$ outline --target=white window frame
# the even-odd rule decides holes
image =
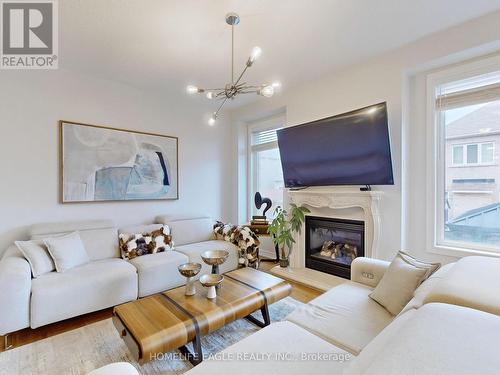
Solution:
[[[500,256],[500,248],[493,246],[474,244],[457,241],[444,241],[444,223],[446,148],[445,127],[435,125],[444,123],[443,118],[438,117],[444,115],[437,110],[436,103],[437,88],[444,84],[498,71],[500,71],[500,54],[490,57],[456,66],[430,74],[427,77],[427,178],[427,221],[426,240],[428,252],[443,255],[454,256],[481,255]]]
[[[481,166],[489,166],[496,165],[495,161],[495,157],[496,145],[494,141],[486,141],[488,142],[483,142],[480,144],[479,155],[479,161]],[[483,148],[485,145],[489,145],[490,144],[492,145],[493,153],[493,157],[491,161],[483,161]]]
[[[463,154],[466,152],[463,144],[453,144],[451,154],[452,152],[452,166],[454,167],[463,166],[464,164],[465,155]],[[455,149],[460,149],[462,153],[461,158],[462,160],[458,163],[455,162]]]
[[[285,121],[286,121],[284,113],[280,113],[280,114],[260,120],[248,123],[247,126],[247,189],[249,193],[247,201],[247,219],[251,220],[254,202],[254,196],[257,190],[256,171],[255,164],[256,166],[256,156],[253,151],[263,151],[278,148],[278,142],[272,142],[261,145],[252,146],[252,133],[259,131],[263,131],[275,129],[279,129],[285,127]],[[275,208],[273,201],[273,209]]]
[[[464,167],[485,166],[490,166],[495,165],[494,159],[495,151],[495,141],[486,141],[484,142],[477,142],[457,144],[452,144],[452,167]],[[493,145],[493,161],[483,162],[482,157],[482,150],[485,145]],[[467,163],[468,157],[468,147],[473,145],[477,145],[478,147],[477,163]],[[461,163],[455,163],[455,148],[460,147],[462,148],[462,159]]]

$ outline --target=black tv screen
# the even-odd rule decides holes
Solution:
[[[380,103],[366,108],[296,126],[285,128],[278,131],[278,141],[283,171],[285,186],[291,188],[314,186],[345,185],[394,185],[388,126],[387,108],[386,103]]]

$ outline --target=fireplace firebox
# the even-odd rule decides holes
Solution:
[[[350,278],[350,270],[352,261],[359,256],[364,256],[364,236],[365,226],[363,221],[307,216],[305,222],[305,227],[306,241],[305,245],[306,257],[306,267],[348,279]]]

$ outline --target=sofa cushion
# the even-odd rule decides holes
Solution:
[[[138,234],[149,233],[160,230],[164,226],[161,224],[146,224],[144,225],[138,225],[123,227],[118,229],[118,238],[121,255],[123,259],[127,259],[123,252],[122,247],[122,239],[124,234],[127,238],[133,234]]]
[[[46,238],[78,231],[83,242],[87,253],[91,260],[98,260],[119,257],[118,234],[113,222],[108,220],[98,220],[94,221],[64,222],[55,223],[37,224],[30,227],[30,239],[44,239]]]
[[[424,303],[438,302],[458,305],[472,308],[498,315],[500,315],[500,258],[472,256],[460,259],[440,281],[434,286],[425,299]]]
[[[83,243],[78,232],[75,232],[61,236],[55,237],[50,237],[43,240],[54,262],[55,266],[57,272],[64,272],[72,268],[88,263],[90,260]]]
[[[398,255],[408,263],[416,267],[423,268],[427,270],[427,274],[425,276],[425,280],[429,277],[434,273],[441,267],[441,263],[437,262],[433,263],[420,260],[407,253],[403,251],[398,251]]]
[[[228,258],[219,268],[220,273],[228,272],[238,268],[239,248],[231,243],[221,240],[210,240],[176,247],[176,251],[180,252],[188,256],[190,262],[194,262],[202,264],[202,268],[198,276],[201,276],[202,274],[211,272],[211,266],[204,263],[201,257],[202,253],[209,250],[225,250],[229,252]]]
[[[396,319],[367,346],[356,359],[351,362],[344,374],[349,375],[412,375],[416,374],[435,375],[468,375],[473,374],[490,375],[497,374],[500,367],[500,357],[498,353],[498,343],[500,339],[500,317],[472,309],[445,304],[425,304],[419,309],[409,311]]]
[[[131,228],[131,231],[125,232],[121,230],[119,232],[119,243],[123,259],[132,259],[136,257],[151,254],[172,250],[173,245],[169,227],[165,225],[159,225],[156,229],[150,228]]]
[[[288,316],[287,320],[297,324],[337,346],[356,355],[381,331],[393,320],[393,316],[375,301],[368,297],[372,289],[360,283],[349,281],[331,289],[307,304],[297,309]]]
[[[424,301],[433,288],[449,271],[453,267],[455,263],[451,263],[444,266],[439,269],[420,285],[415,291],[413,297],[403,309],[398,316],[406,312],[411,309],[417,309],[424,305]]]
[[[31,241],[15,241],[16,246],[21,252],[30,265],[32,274],[34,278],[36,278],[46,273],[51,272],[55,270],[55,265],[53,260],[51,256],[48,252],[46,245],[40,240],[33,240]]]
[[[158,216],[155,222],[167,225],[170,227],[173,240],[176,246],[179,246],[187,244],[200,242],[209,240],[213,238],[213,228],[214,222],[211,218],[207,217],[184,218],[176,219],[169,216]]]
[[[137,275],[135,267],[121,259],[116,258],[90,262],[85,265],[71,269],[63,273],[52,272],[32,280],[31,315],[31,327],[33,328],[87,313],[114,306],[137,298]]]
[[[214,355],[213,359],[204,361],[184,375],[209,375],[230,374],[247,375],[270,374],[303,375],[307,374],[328,375],[341,375],[343,370],[352,359],[352,355],[329,343],[290,322],[278,322],[272,324]]]
[[[405,306],[411,299],[418,286],[436,270],[440,267],[440,264],[427,263],[420,261],[401,251],[400,251],[393,260],[382,278],[374,290],[369,296],[387,309],[391,313],[395,315],[399,314]]]
[[[184,254],[174,251],[167,251],[134,258],[129,261],[137,270],[138,275],[139,297],[143,297],[185,284],[185,278],[181,276],[177,269],[179,265],[189,262],[189,258]]]

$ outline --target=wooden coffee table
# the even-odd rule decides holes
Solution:
[[[269,274],[250,268],[242,268],[225,274],[222,286],[217,292],[217,299],[210,300],[206,298],[207,290],[197,281],[195,285],[197,292],[194,296],[184,296],[184,286],[118,306],[114,309],[113,323],[137,361],[142,364],[151,360],[161,354],[177,349],[184,353],[193,364],[197,364],[203,360],[200,338],[240,318],[246,318],[258,326],[263,327],[270,324],[268,305],[288,296],[291,292],[291,286],[283,280]],[[262,322],[249,314],[261,310]],[[189,351],[185,345],[193,342],[193,352]]]

